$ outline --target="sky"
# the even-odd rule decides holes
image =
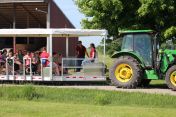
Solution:
[[[81,13],[79,11],[77,7],[74,3],[73,0],[55,0],[55,1],[59,7],[63,12],[66,16],[72,23],[75,27],[75,28],[79,29],[82,28],[81,25],[81,23],[80,23],[83,18],[85,18],[85,16]],[[83,46],[84,44],[87,48],[92,42],[96,45],[100,45],[99,44],[101,40],[100,38],[94,37],[91,37],[87,38],[83,38],[79,39],[83,42]],[[95,38],[97,39],[93,39],[94,38]],[[91,40],[92,38],[92,41],[89,40]]]

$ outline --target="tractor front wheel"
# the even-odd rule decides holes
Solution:
[[[123,88],[136,88],[141,82],[142,69],[140,66],[139,62],[137,60],[130,56],[122,56],[118,58],[117,57],[115,64],[114,62],[114,66],[110,69],[110,77],[112,84],[116,86],[116,87]]]
[[[176,65],[175,65],[171,67],[170,67],[166,73],[165,79],[167,86],[173,90],[176,90]]]

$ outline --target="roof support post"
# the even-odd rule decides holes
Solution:
[[[49,36],[50,46],[49,44],[50,48],[49,46],[50,50],[50,53],[49,51],[50,57],[50,79],[53,80],[53,74],[52,76],[53,70],[52,72],[53,64],[53,57],[52,52],[53,54],[52,49],[52,34],[50,34]]]
[[[48,2],[48,11],[46,15],[46,17],[47,21],[46,19],[47,29],[51,28],[50,27],[50,12],[51,14],[50,10],[51,6],[50,8],[51,4],[52,3]],[[49,47],[50,43],[50,38],[47,37],[47,52],[50,52],[51,51]]]
[[[29,14],[27,14],[27,28],[29,28]],[[29,45],[29,37],[27,37],[27,45]]]
[[[105,45],[106,47],[106,40],[107,36],[104,36],[104,47],[103,47],[104,59],[105,61],[106,50]]]
[[[17,5],[13,4],[13,29],[17,28],[16,27],[16,6]],[[16,37],[14,35],[13,40],[13,48],[15,54],[16,51]]]
[[[67,35],[66,40],[66,57],[69,57],[69,37]]]

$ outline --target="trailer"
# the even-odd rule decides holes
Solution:
[[[0,29],[0,37],[45,37],[50,41],[47,41],[46,48],[47,46],[47,51],[49,54],[49,59],[50,63],[53,63],[53,54],[52,56],[53,50],[53,37],[66,37],[66,46],[65,44],[66,52],[66,56],[62,58],[62,64],[61,68],[62,73],[58,76],[53,73],[53,64],[50,64],[50,66],[43,66],[42,62],[41,61],[40,67],[41,69],[39,74],[34,74],[32,70],[31,60],[29,60],[30,64],[28,68],[30,73],[26,73],[26,69],[25,63],[26,59],[24,57],[23,60],[23,69],[21,73],[15,73],[15,65],[14,58],[7,58],[5,64],[5,69],[6,67],[4,74],[0,74],[0,80],[3,81],[106,81],[105,70],[105,41],[107,37],[107,33],[108,34],[106,30],[100,30],[80,29],[70,29],[64,28],[62,29]],[[80,60],[86,61],[89,58],[83,58],[69,57],[69,41],[67,41],[73,37],[86,37],[88,36],[100,36],[103,40],[104,44],[102,45],[104,46],[103,51],[103,57],[99,58],[95,58],[94,62],[85,63],[80,66],[77,65],[77,62]],[[76,68],[77,69],[80,68],[81,70],[80,72],[76,72]],[[9,66],[9,61],[11,61],[11,66]],[[89,41],[93,43],[93,39]],[[11,71],[9,70],[11,67]],[[63,71],[67,70],[67,72]]]

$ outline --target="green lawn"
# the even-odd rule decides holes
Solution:
[[[163,95],[155,94],[135,93],[112,91],[93,90],[83,89],[66,89],[43,87],[37,87],[32,85],[22,86],[10,86],[12,87],[2,85],[0,88],[0,117],[42,117],[49,117],[47,116],[56,117],[119,117],[161,117],[175,117],[176,101],[176,96]]]
[[[1,103],[0,109],[1,107],[0,113],[0,117],[175,117],[175,109],[173,108],[154,108],[140,107],[132,106],[134,107],[128,106],[104,106],[94,105],[76,104],[62,103],[58,102],[56,103],[50,102],[46,102],[26,101],[2,101],[1,99],[0,103]]]

